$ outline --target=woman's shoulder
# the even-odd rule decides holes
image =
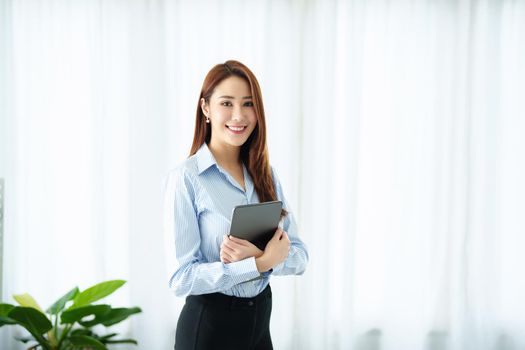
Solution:
[[[170,179],[193,179],[197,175],[198,171],[198,166],[196,156],[192,155],[168,171],[167,177]]]

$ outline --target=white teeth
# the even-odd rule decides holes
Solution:
[[[241,131],[246,127],[240,127],[228,126],[228,128],[234,131]]]

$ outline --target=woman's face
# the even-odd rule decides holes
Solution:
[[[247,81],[242,78],[235,76],[230,76],[217,85],[207,105],[201,98],[201,106],[205,116],[209,118],[211,126],[211,145],[217,147],[226,147],[231,146],[240,147],[245,143],[257,124],[257,120],[249,85]]]

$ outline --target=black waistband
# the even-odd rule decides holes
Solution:
[[[221,293],[216,293],[197,295],[191,295],[186,298],[187,302],[191,301],[195,301],[202,302],[208,304],[227,306],[252,306],[257,304],[261,302],[271,295],[271,289],[269,283],[268,286],[260,293],[257,296],[249,298],[245,298],[226,295]]]

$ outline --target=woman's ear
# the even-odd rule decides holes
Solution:
[[[206,117],[209,117],[209,105],[204,98],[201,98],[200,102],[201,104],[201,109],[203,113]]]

